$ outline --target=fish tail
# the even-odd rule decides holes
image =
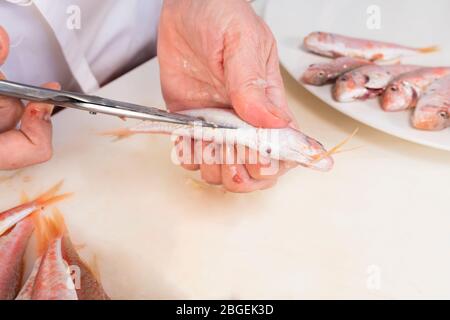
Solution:
[[[429,46],[431,47],[427,47],[416,49],[421,53],[427,54],[429,53],[433,53],[438,51],[441,49],[437,46]]]
[[[46,201],[53,197],[61,188],[63,183],[63,180],[60,181],[48,190],[39,196],[35,201],[41,203]]]
[[[37,219],[36,224],[37,252],[39,256],[43,256],[47,251],[50,244],[54,240],[62,237],[66,232],[66,227],[63,216],[59,210],[55,208],[51,216],[41,216]]]
[[[65,193],[63,194],[54,196],[50,198],[43,200],[36,201],[39,207],[44,208],[64,200],[72,196],[74,194],[72,193]]]
[[[60,189],[63,183],[63,181],[61,181],[58,183],[43,194],[36,199],[35,201],[37,205],[43,208],[61,201],[71,196],[73,194],[71,193],[67,193],[59,195],[55,195]]]
[[[119,140],[125,139],[135,134],[128,128],[121,128],[119,129],[113,130],[99,133],[100,136],[106,136],[116,138],[112,141],[114,142],[121,141]]]

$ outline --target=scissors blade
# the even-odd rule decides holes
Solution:
[[[8,96],[31,101],[42,102],[52,104],[58,106],[78,109],[88,111],[94,114],[98,113],[122,117],[151,121],[165,122],[188,125],[193,125],[217,128],[223,128],[232,129],[229,127],[223,126],[208,122],[200,118],[170,112],[154,107],[147,107],[131,103],[113,100],[100,97],[65,91],[61,91],[38,87],[4,80],[0,80],[0,95]]]

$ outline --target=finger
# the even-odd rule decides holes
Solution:
[[[201,174],[201,179],[210,184],[216,185],[220,185],[222,182],[222,177],[220,159],[220,147],[213,143],[207,142],[203,142],[202,161],[200,166]]]
[[[195,162],[195,144],[194,140],[184,137],[179,137],[175,143],[176,150],[180,166],[187,170],[192,171],[196,171],[200,169],[200,165]]]
[[[257,29],[247,33],[241,29],[235,33],[232,31],[227,34],[225,38],[224,63],[225,81],[232,104],[235,110],[240,117],[251,124],[258,127],[271,127],[275,128],[287,126],[291,122],[291,118],[280,106],[275,104],[267,95],[266,90],[268,86],[267,77],[267,64],[270,53],[273,40],[266,32],[264,28],[257,23]]]
[[[225,189],[232,192],[241,193],[246,193],[271,187],[276,183],[276,180],[255,180],[251,178],[244,165],[239,164],[224,164],[221,169],[222,173],[222,183]],[[233,159],[237,159],[236,156],[236,150],[232,147],[224,146],[227,157],[232,155]],[[232,162],[229,157],[227,159],[227,163],[231,163]]]
[[[284,82],[281,75],[280,66],[276,41],[274,41],[271,50],[269,58],[267,65],[267,73],[268,85],[266,89],[266,93],[268,97],[274,104],[278,106],[286,112],[289,116],[291,120],[290,126],[295,128],[299,127],[298,126],[292,111],[289,107],[287,101],[285,89]],[[271,32],[268,28],[267,32]]]
[[[13,129],[17,124],[22,116],[23,110],[23,106],[22,102],[18,99],[13,98],[4,96],[0,96],[0,133]],[[4,75],[0,71],[0,81],[5,79]]]
[[[244,165],[222,165],[222,183],[226,190],[237,193],[247,193],[252,192],[257,190],[261,190],[269,188],[276,184],[276,180],[255,180],[251,178],[246,169]]]
[[[0,65],[2,65],[5,61],[9,53],[9,45],[10,43],[8,35],[5,29],[1,26],[0,27]]]
[[[20,130],[13,130],[0,134],[0,169],[15,169],[44,162],[50,159],[52,154],[52,146],[51,142],[52,128],[50,120],[53,107],[43,103],[37,103],[33,102],[28,104],[23,115]],[[61,87],[56,83],[48,83],[44,87],[57,90]]]

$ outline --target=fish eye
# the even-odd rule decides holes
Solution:
[[[439,114],[440,117],[447,120],[448,118],[449,120],[450,116],[448,112],[446,111],[440,111]]]
[[[348,79],[349,81],[348,76],[345,75],[343,76],[338,80],[343,81],[348,81]]]
[[[370,77],[368,75],[364,75],[364,79],[365,83],[369,83],[370,81]]]
[[[319,77],[324,77],[325,76],[325,72],[324,71],[320,71],[318,74]]]
[[[390,90],[394,92],[398,91],[398,87],[393,85],[393,86],[390,87]]]

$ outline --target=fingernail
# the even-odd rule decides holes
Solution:
[[[34,117],[36,117],[41,120],[47,121],[47,122],[51,120],[51,115],[52,111],[51,108],[35,108],[30,111],[30,115]]]
[[[44,115],[43,120],[49,122],[51,119],[51,112],[44,112]]]
[[[278,118],[287,122],[288,123],[290,123],[292,120],[291,116],[288,113],[282,109],[278,107],[271,105],[268,106],[268,111]]]
[[[243,181],[242,177],[238,174],[234,174],[236,175],[233,175],[232,179],[234,183],[239,184],[241,184]]]

